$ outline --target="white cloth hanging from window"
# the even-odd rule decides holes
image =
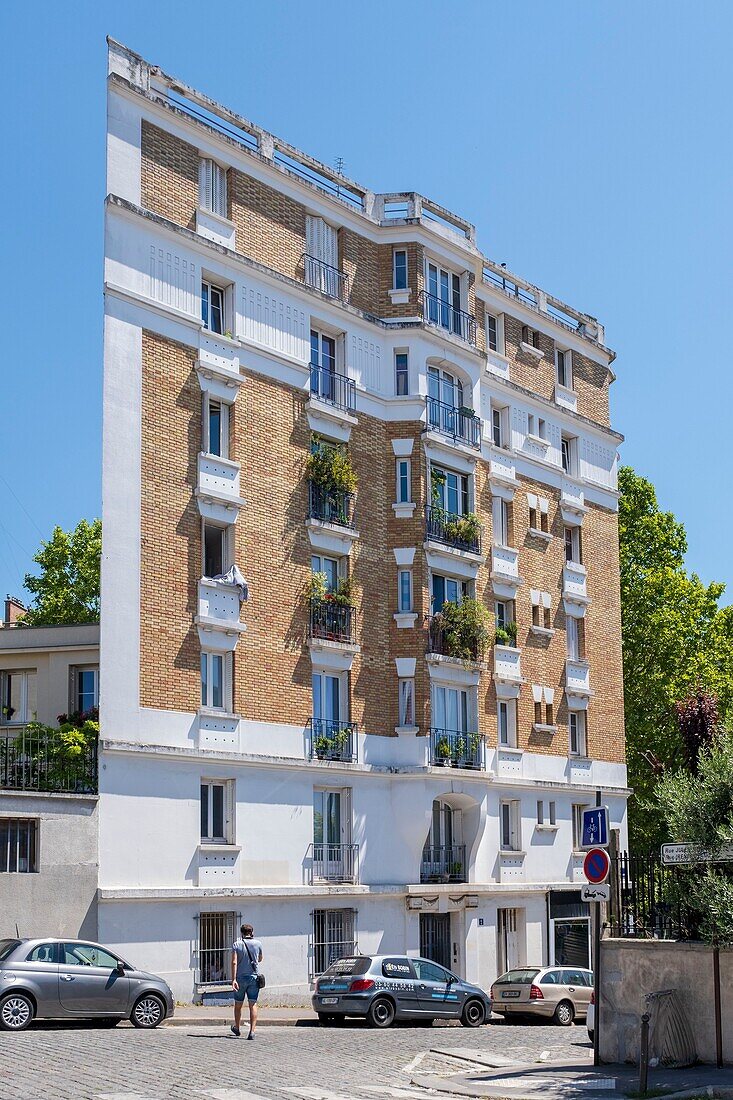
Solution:
[[[240,602],[246,602],[249,597],[249,588],[248,583],[237,566],[233,565],[226,573],[217,575],[211,579],[231,585],[238,587]]]

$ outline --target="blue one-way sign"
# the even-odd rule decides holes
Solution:
[[[607,847],[609,843],[608,807],[594,807],[583,810],[582,837],[582,849],[589,849],[595,847]]]

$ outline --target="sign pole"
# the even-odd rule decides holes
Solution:
[[[593,963],[594,985],[594,1025],[593,1048],[593,1063],[596,1068],[600,1065],[599,1040],[601,1012],[600,998],[601,956],[600,946],[601,942],[601,904],[596,902],[593,906],[593,948],[594,954]],[[596,806],[600,807],[602,803],[602,793],[599,788],[596,792]]]

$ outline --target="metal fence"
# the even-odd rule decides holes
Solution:
[[[464,515],[450,512],[439,506],[426,506],[426,538],[433,541],[437,541],[462,551],[477,554],[481,554],[481,543],[482,529],[480,524]]]
[[[307,254],[303,254],[302,259],[304,270],[305,283],[309,286],[317,289],[329,296],[341,300],[345,300],[347,293],[348,277],[346,273],[328,264],[317,258]]]
[[[328,403],[339,409],[349,412],[354,412],[356,408],[356,386],[354,380],[327,368],[314,364],[310,364],[310,390],[311,394],[323,401]]]
[[[352,528],[354,524],[354,498],[352,494],[337,490],[328,489],[310,480],[309,485],[309,505],[308,518],[331,523],[344,527]]]
[[[421,883],[459,883],[467,881],[467,870],[465,852],[465,845],[437,846],[428,845],[423,848],[420,879]]]
[[[426,399],[427,407],[427,428],[448,436],[474,449],[481,450],[481,420],[471,409],[453,406],[429,395]]]
[[[435,765],[479,769],[483,766],[482,750],[483,746],[483,739],[478,732],[458,731],[431,727],[429,732],[430,738],[430,762]]]
[[[475,344],[476,338],[476,319],[468,313],[452,305],[447,301],[424,290],[420,296],[421,300],[423,319],[429,324],[445,329],[471,344]]]
[[[698,920],[685,903],[685,883],[689,876],[700,872],[695,868],[664,865],[657,853],[641,856],[622,852],[613,856],[610,875],[611,895],[609,910],[609,931],[613,937],[673,940],[695,940],[699,935]]]
[[[325,843],[314,843],[310,848],[310,854],[311,883],[356,883],[358,879],[358,866],[359,844],[337,844]]]
[[[319,717],[313,717],[310,722],[310,757],[325,760],[334,760],[344,762],[353,762],[357,761],[358,735],[358,727],[355,722],[324,719]]]
[[[29,727],[13,734],[3,731],[0,735],[0,788],[10,790],[21,790],[45,792],[98,793],[98,747],[96,738],[80,746],[67,745],[56,731],[49,734],[46,730]]]
[[[310,638],[349,643],[355,643],[356,609],[351,606],[327,600],[311,600],[310,611]]]

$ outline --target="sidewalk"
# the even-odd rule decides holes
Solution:
[[[206,1006],[186,1005],[176,1006],[174,1017],[164,1022],[163,1026],[171,1027],[182,1026],[230,1026],[233,1020],[232,1005]],[[315,1026],[319,1023],[316,1014],[308,1008],[271,1007],[259,1005],[258,1026]],[[248,1022],[248,1010],[245,1004],[243,1011],[243,1026]]]

